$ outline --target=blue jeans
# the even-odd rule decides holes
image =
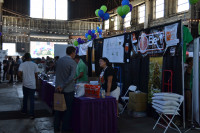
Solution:
[[[71,125],[72,109],[73,102],[74,98],[74,92],[69,92],[71,93],[63,93],[65,98],[67,109],[66,111],[55,111],[54,120],[54,131],[60,131],[60,125],[62,125],[61,130],[63,132],[64,132],[68,131],[72,129]]]
[[[27,107],[28,97],[30,101],[30,110],[29,114],[33,116],[34,116],[34,101],[35,89],[31,89],[23,86],[23,110],[22,111],[26,113],[27,113]]]

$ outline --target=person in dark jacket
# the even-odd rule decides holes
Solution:
[[[10,58],[9,56],[8,60],[9,66],[8,71],[10,75],[10,78],[9,83],[13,83],[13,79],[14,69],[14,62],[11,56]]]
[[[5,81],[6,75],[8,71],[9,63],[8,65],[8,60],[3,60],[3,81]]]

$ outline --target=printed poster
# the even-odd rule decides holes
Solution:
[[[155,31],[157,32],[153,31],[148,34],[142,31],[140,34],[142,35],[139,36],[138,43],[138,52],[142,53],[143,54],[154,51],[162,52],[164,49],[164,31],[160,30],[162,31],[157,30]]]
[[[166,49],[168,47],[177,45],[178,42],[179,44],[179,39],[177,37],[177,33],[178,23],[173,24],[168,26],[165,26],[165,35]]]
[[[110,38],[104,40],[103,49],[103,57],[104,57],[108,58],[110,62],[115,63],[124,63],[124,49],[123,45],[124,41],[124,34],[123,36],[119,36]]]
[[[89,42],[82,44],[77,47],[79,47],[79,51],[78,55],[80,56],[87,55],[87,53],[88,47],[92,47],[93,41],[89,41]]]
[[[150,57],[149,72],[149,77],[148,92],[149,92],[148,97],[148,102],[151,103],[151,100],[153,93],[158,92],[160,91],[162,87],[161,85],[162,73],[163,57]]]

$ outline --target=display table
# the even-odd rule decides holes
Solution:
[[[94,99],[85,97],[81,97],[79,98],[75,98],[73,112],[73,126],[75,133],[116,133],[117,131],[117,113],[116,108],[117,110],[116,103],[116,99],[112,97],[107,97],[103,99],[101,98]]]
[[[53,109],[53,98],[55,90],[55,86],[49,83],[45,80],[40,79],[40,85],[41,87],[39,91],[39,95],[42,100],[52,109]]]
[[[112,97],[107,97],[103,99],[101,98],[96,98],[80,97],[74,99],[73,109],[72,124],[75,133],[116,133],[117,131],[117,112],[116,99]],[[51,108],[53,109],[53,96],[55,89],[54,85],[51,84],[44,80],[40,79],[40,85],[41,87],[39,91],[39,95],[42,100]]]

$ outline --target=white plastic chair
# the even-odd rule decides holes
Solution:
[[[182,96],[180,96],[179,105],[176,109],[174,113],[164,113],[157,110],[156,111],[159,115],[160,116],[157,121],[154,127],[153,126],[153,130],[155,129],[157,125],[159,125],[165,128],[164,133],[167,133],[165,132],[169,129],[167,128],[170,128],[179,132],[180,133],[182,133],[178,127],[173,121],[174,117],[177,115],[179,115],[178,112],[181,105],[184,100],[184,97]],[[164,121],[167,125],[168,126],[162,125],[164,124],[159,123],[160,119],[164,120]],[[174,128],[170,126],[171,124],[174,125],[175,128]],[[169,115],[173,116],[170,118]]]
[[[132,85],[131,86],[130,85],[128,89],[123,97],[121,97],[124,102],[126,103],[122,110],[119,114],[122,114],[127,106],[127,105],[129,101],[129,96],[127,96],[128,92],[130,91],[135,92],[137,88],[136,86]]]

